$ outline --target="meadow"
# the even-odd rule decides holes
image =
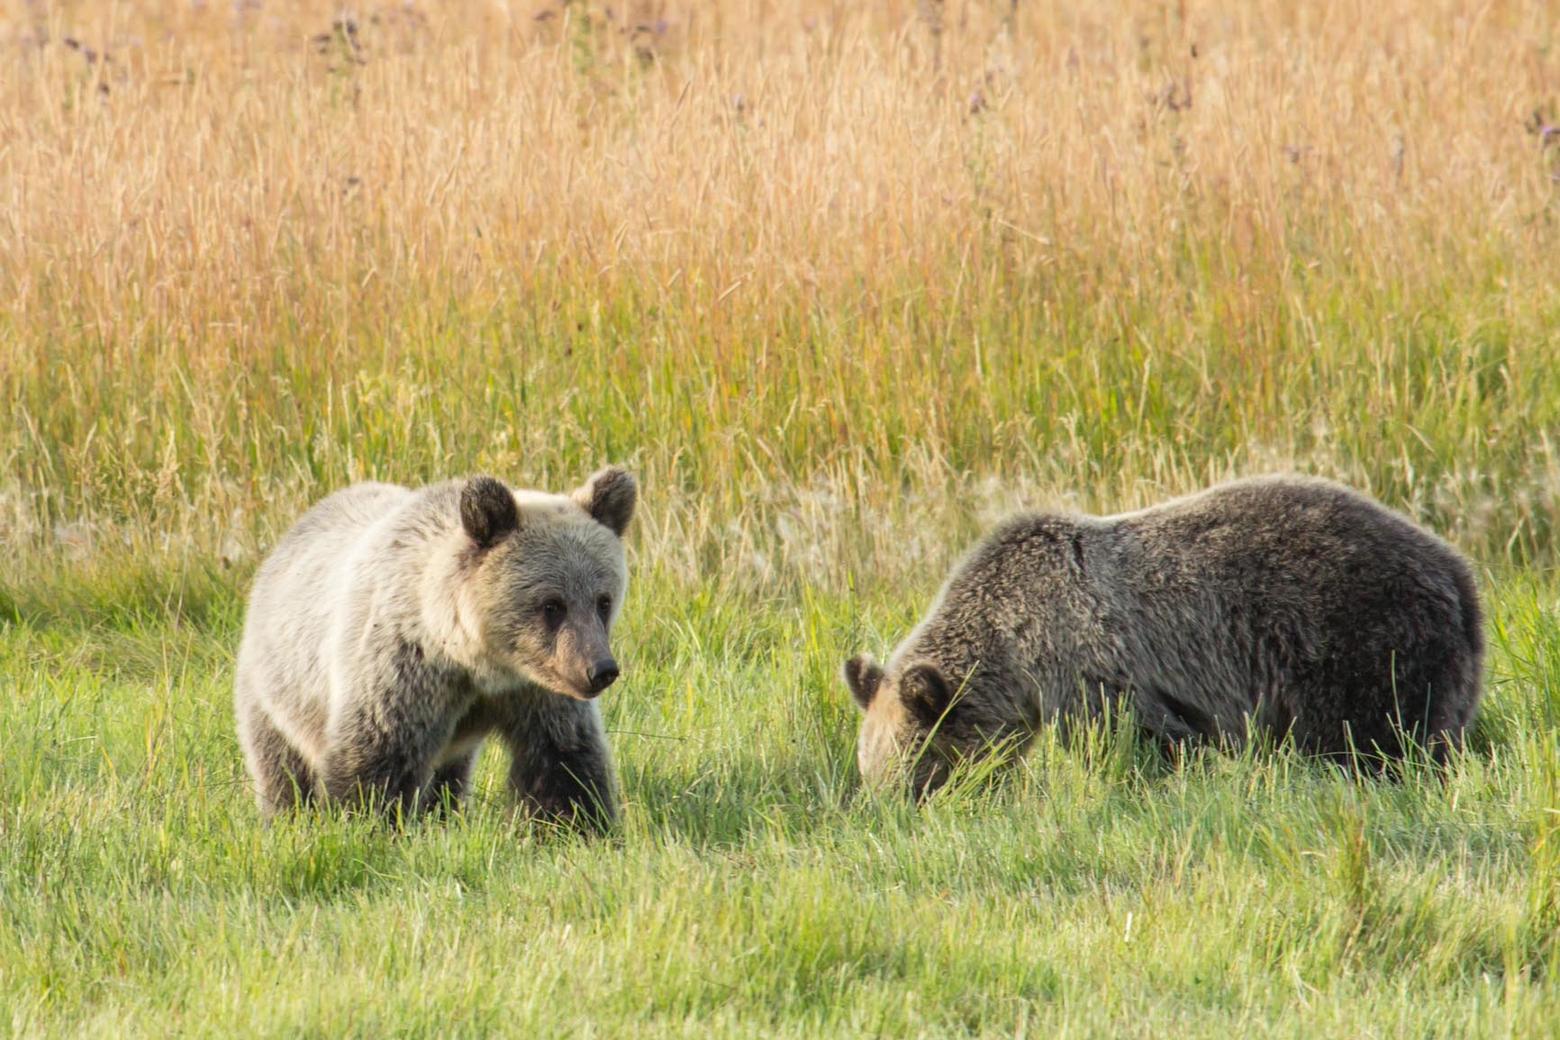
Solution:
[[[0,1029],[17,1036],[1552,1036],[1560,1015],[1560,22],[1541,1],[1056,3],[1043,0],[369,3],[332,9],[291,0],[150,5],[4,0],[0,13],[0,741]],[[983,527],[1018,507],[1128,510],[1231,476],[1282,470],[1328,475],[1367,490],[1452,539],[1475,561],[1489,610],[1487,700],[1468,747],[1442,774],[1419,768],[1397,783],[1360,782],[1285,751],[1163,759],[1117,719],[1066,742],[1046,736],[1011,783],[958,785],[920,808],[858,790],[845,657],[888,650],[923,611],[947,568]],[[484,471],[523,486],[567,489],[605,460],[630,464],[644,487],[629,546],[633,579],[615,647],[626,673],[604,702],[626,808],[617,834],[584,841],[511,818],[494,749],[463,815],[400,835],[327,813],[261,824],[231,724],[231,673],[247,584],[260,557],[308,502],[357,479],[419,482]]]

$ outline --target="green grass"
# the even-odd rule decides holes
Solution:
[[[1560,738],[1560,625],[1554,587],[1513,581],[1494,597],[1491,695],[1471,748],[1444,777],[1415,772],[1401,783],[1360,783],[1291,754],[1204,755],[1167,765],[1124,729],[1104,726],[1066,746],[1044,739],[1018,778],[995,789],[956,790],[921,809],[858,792],[851,756],[855,713],[834,671],[860,632],[900,630],[922,595],[786,600],[688,595],[645,566],[626,617],[620,656],[633,667],[607,704],[627,804],[620,833],[598,842],[536,831],[506,815],[498,752],[486,757],[473,803],[462,817],[395,836],[363,822],[316,814],[262,826],[246,790],[228,708],[239,603],[230,594],[197,614],[87,623],[12,621],[0,639],[0,672],[14,692],[1,743],[0,1004],[15,1035],[644,1036],[765,1035],[1548,1036],[1560,1006]]]

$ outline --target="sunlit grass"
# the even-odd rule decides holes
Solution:
[[[858,790],[848,752],[855,711],[832,672],[861,616],[896,625],[905,611],[891,603],[815,597],[802,607],[707,610],[663,587],[635,597],[621,656],[638,664],[610,699],[608,716],[627,798],[622,828],[612,840],[589,842],[538,832],[507,817],[499,755],[487,757],[467,813],[399,836],[325,814],[261,825],[246,790],[228,713],[231,625],[86,631],[13,625],[0,646],[0,669],[17,689],[0,751],[6,857],[0,884],[0,985],[18,1034],[259,1034],[644,1033],[909,1034],[1053,1032],[1317,1035],[1544,1035],[1556,1007],[1555,827],[1560,691],[1553,592],[1515,591],[1496,600],[1493,688],[1479,738],[1443,777],[1417,771],[1400,783],[1362,782],[1292,755],[1198,753],[1176,764],[1137,743],[1130,727],[1041,740],[1017,777],[992,789],[956,789],[921,808]]]
[[[21,6],[2,24],[0,177],[8,249],[0,250],[1,534],[38,556],[88,556],[128,540],[137,552],[252,557],[304,503],[354,478],[429,479],[475,468],[555,487],[611,457],[636,464],[650,497],[641,545],[692,580],[751,566],[792,586],[868,573],[901,579],[947,563],[948,530],[969,534],[974,510],[1045,500],[1122,509],[1236,473],[1292,466],[1345,478],[1428,521],[1488,562],[1551,565],[1560,492],[1560,301],[1554,277],[1560,144],[1552,70],[1557,28],[1543,5],[1373,4],[1351,11],[1252,7],[967,3],[944,11],[935,69],[926,4],[841,8],[800,0],[796,4],[634,5],[367,7],[333,17],[305,4],[138,9],[94,3]]]

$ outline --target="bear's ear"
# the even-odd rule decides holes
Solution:
[[[862,710],[868,710],[877,692],[884,675],[883,669],[867,654],[859,654],[845,662],[843,669],[844,677],[855,701]]]
[[[637,481],[627,470],[617,466],[608,466],[593,474],[582,487],[573,492],[572,498],[593,518],[621,537],[632,518],[637,500]]]
[[[936,726],[948,716],[953,699],[953,691],[944,674],[936,664],[929,662],[920,662],[905,670],[899,681],[900,695],[905,706],[920,723],[929,729]]]
[[[519,513],[514,495],[506,485],[493,477],[479,476],[469,480],[462,491],[460,499],[460,517],[464,530],[481,549],[487,549],[519,527]]]

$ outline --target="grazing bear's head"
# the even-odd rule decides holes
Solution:
[[[858,742],[858,765],[866,783],[879,788],[907,779],[916,798],[929,796],[946,782],[953,764],[980,750],[985,741],[964,719],[955,688],[938,664],[920,657],[892,663],[887,671],[868,655],[860,654],[845,663],[844,676],[854,699],[865,714]]]
[[[469,479],[461,489],[459,503],[461,545],[455,624],[478,687],[494,693],[526,682],[572,698],[587,700],[599,695],[618,677],[619,668],[609,646],[609,635],[626,593],[627,571],[621,537],[633,515],[637,498],[637,483],[626,470],[608,466],[568,496],[513,490],[491,476]]]

